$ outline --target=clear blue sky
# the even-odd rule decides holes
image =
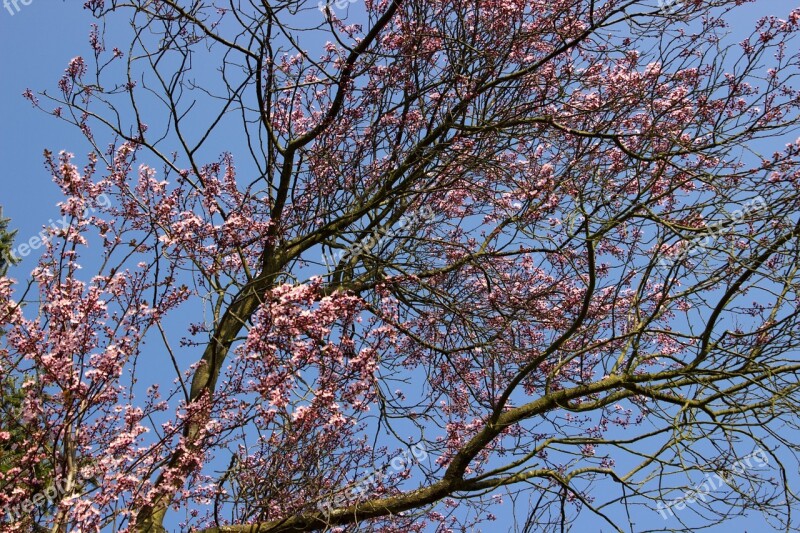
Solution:
[[[55,90],[56,83],[70,59],[75,56],[87,54],[87,39],[91,18],[78,1],[65,2],[50,0],[26,0],[29,6],[17,1],[20,9],[12,14],[0,4],[0,170],[0,204],[18,232],[18,244],[38,233],[50,218],[57,218],[58,210],[55,205],[60,198],[59,192],[44,167],[42,153],[46,148],[56,153],[62,149],[75,153],[81,163],[89,147],[74,128],[33,108],[21,95],[26,88]],[[748,6],[730,21],[738,33],[747,31],[759,15],[773,14],[784,17],[799,2],[787,0],[759,0],[756,4]],[[708,530],[713,532],[766,531],[771,530],[759,514],[750,517],[734,519],[726,525]],[[637,530],[669,528],[670,522],[665,522],[653,511],[641,510],[635,518]],[[20,280],[35,265],[35,253],[12,271],[12,276]],[[611,531],[594,518],[580,523],[579,531]],[[499,521],[486,527],[483,531],[504,531],[510,529],[510,522],[501,516]]]

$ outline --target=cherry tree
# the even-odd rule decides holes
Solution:
[[[32,105],[76,126],[92,148],[86,155],[45,151],[46,164],[62,194],[60,223],[45,227],[44,251],[27,281],[0,277],[0,382],[19,382],[14,433],[0,430],[0,444],[18,449],[11,467],[0,469],[3,530],[264,532],[301,531],[469,531],[506,514],[521,531],[556,531],[588,516],[614,530],[691,529],[756,509],[775,525],[791,529],[800,376],[798,306],[800,235],[799,53],[800,8],[753,21],[752,34],[733,39],[729,23],[747,0],[686,0],[665,6],[651,0],[370,0],[327,4],[287,0],[233,3],[211,0],[89,0],[84,6],[96,16],[87,53],[72,59],[54,89],[24,93]],[[693,490],[713,476],[725,481],[727,491]],[[37,499],[50,483],[57,487],[46,513]]]

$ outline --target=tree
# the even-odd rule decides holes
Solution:
[[[8,232],[8,225],[9,219],[3,217],[3,210],[1,205],[0,207],[0,276],[4,276],[6,275],[9,264],[13,264],[14,260],[11,254],[13,239],[16,232]]]
[[[4,277],[7,273],[9,264],[12,260],[10,253],[12,247],[14,232],[8,232],[8,225],[9,219],[3,217],[2,207],[0,205],[0,277]],[[11,435],[9,431],[8,438],[0,441],[0,448],[3,460],[0,464],[0,470],[7,471],[10,466],[9,458],[12,452]],[[0,392],[2,395],[4,409],[10,402],[6,401],[6,388],[5,383],[1,382],[2,386]],[[7,423],[6,413],[4,411],[2,419],[2,429],[5,431],[7,427],[12,425]],[[0,338],[5,333],[0,329]]]
[[[12,464],[18,438],[12,438],[15,425],[14,420],[7,410],[14,409],[19,405],[19,395],[9,377],[0,381],[0,399],[2,399],[3,411],[0,420],[0,451],[2,451],[2,461],[0,461],[0,471],[6,473]],[[9,267],[14,261],[11,251],[13,244],[13,238],[16,232],[9,232],[8,227],[9,219],[3,217],[2,205],[0,208],[0,277],[5,277]],[[0,339],[4,335],[4,331],[0,328]]]
[[[20,468],[47,456],[63,483],[57,515],[41,518],[54,531],[117,529],[154,532],[180,525],[201,532],[467,530],[512,505],[520,530],[549,532],[592,515],[617,530],[688,529],[756,509],[789,530],[796,499],[791,477],[799,394],[798,325],[800,140],[791,140],[797,129],[800,10],[758,20],[751,36],[731,41],[726,21],[741,9],[742,0],[689,0],[666,7],[639,0],[460,1],[436,2],[389,0],[323,5],[293,1],[234,3],[94,0],[85,3],[99,19],[89,38],[94,58],[73,58],[54,93],[25,94],[34,105],[76,125],[94,147],[82,169],[68,152],[45,155],[56,184],[63,190],[64,228],[54,228],[31,280],[39,291],[25,314],[17,306],[13,283],[0,283],[4,372],[23,380],[30,449]],[[731,488],[725,494],[711,491],[712,474]],[[114,22],[129,13],[128,34]],[[31,497],[20,489],[10,503]]]
[[[0,428],[0,488],[11,493],[15,489],[25,494],[36,493],[45,485],[53,484],[52,472],[46,459],[20,467],[25,462],[26,446],[28,440],[26,424],[20,419],[25,399],[25,394],[12,372],[4,365],[0,370]],[[4,218],[0,205],[0,281],[7,275],[9,266],[18,262],[12,251],[14,238],[16,231],[8,231],[9,218]],[[52,501],[47,506],[33,514],[18,521],[24,527],[38,531],[47,530],[39,527],[35,520],[39,512],[52,512]],[[6,506],[3,513],[14,517],[16,509],[11,506]],[[0,328],[0,340],[6,332]]]

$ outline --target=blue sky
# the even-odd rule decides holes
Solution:
[[[26,0],[29,6],[18,2],[19,10],[10,7],[13,14],[0,4],[0,131],[0,204],[18,232],[18,244],[37,234],[50,219],[59,218],[56,204],[60,199],[60,194],[43,165],[43,150],[48,149],[56,153],[62,149],[75,153],[79,166],[89,148],[87,142],[73,127],[35,109],[21,95],[25,88],[53,90],[70,58],[87,53],[89,25],[93,19],[81,7],[82,2],[65,2],[49,0]],[[745,7],[730,21],[736,32],[746,32],[759,15],[772,14],[782,16],[799,4],[794,0],[760,0],[755,4]],[[768,531],[761,515],[755,514],[748,517],[734,519],[726,525],[706,530],[711,532],[746,531]],[[642,529],[668,528],[671,524],[652,511],[641,510],[635,520]],[[22,280],[35,264],[36,253],[24,258],[21,265],[12,270],[12,277]],[[610,531],[596,519],[580,522],[580,531]],[[507,530],[511,523],[500,515],[500,521],[486,527],[484,531]]]
[[[3,168],[0,201],[4,209],[4,216],[13,218],[12,226],[19,230],[17,243],[39,232],[50,218],[57,218],[58,211],[55,206],[60,194],[43,165],[43,149],[48,148],[55,150],[66,149],[77,153],[86,152],[86,142],[69,126],[34,109],[21,95],[26,88],[54,88],[69,60],[87,49],[89,17],[76,3],[55,2],[51,0],[34,0],[29,6],[20,5],[20,11],[12,15],[5,9],[0,10],[0,68],[3,72],[0,83],[0,159]],[[19,277],[36,263],[33,253],[14,273]]]

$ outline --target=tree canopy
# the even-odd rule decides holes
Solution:
[[[18,431],[0,436],[25,451],[0,473],[3,531],[129,531],[134,532],[473,531],[499,518],[519,531],[560,531],[591,516],[606,531],[691,530],[755,510],[786,531],[796,526],[797,413],[800,408],[800,218],[799,9],[753,21],[751,34],[733,39],[729,22],[747,0],[656,2],[652,0],[374,0],[323,3],[289,0],[231,3],[212,0],[89,0],[84,5],[98,18],[89,35],[90,53],[73,58],[54,90],[25,92],[31,104],[77,127],[93,148],[87,155],[45,151],[47,166],[62,194],[61,223],[46,227],[42,257],[24,282],[0,276],[0,380],[19,383]],[[49,485],[56,487],[49,512],[27,511]]]

